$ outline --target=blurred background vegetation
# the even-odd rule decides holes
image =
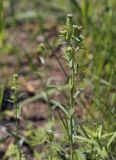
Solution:
[[[20,47],[14,44],[15,40],[11,40],[15,34],[20,34],[20,26],[24,26],[31,29],[28,32],[32,29],[33,30],[31,34],[29,33],[29,43],[37,43],[36,40],[37,35],[42,33],[45,28],[49,28],[55,26],[59,31],[59,27],[65,24],[65,20],[66,14],[71,13],[74,15],[74,22],[79,25],[82,25],[85,39],[83,44],[84,52],[81,53],[80,57],[80,65],[84,67],[86,77],[85,80],[88,85],[92,85],[94,89],[95,94],[102,99],[107,106],[110,106],[110,109],[114,112],[115,108],[116,98],[116,62],[115,64],[116,58],[116,47],[115,42],[116,34],[116,21],[115,17],[116,13],[116,2],[113,0],[100,0],[102,1],[94,0],[93,1],[87,0],[81,0],[83,1],[75,0],[46,0],[42,1],[36,0],[31,1],[25,0],[19,0],[21,1],[13,0],[6,1],[1,0],[0,3],[0,45],[1,71],[3,68],[2,61],[2,57],[6,56],[6,54],[13,54],[14,57],[17,56],[19,60],[23,59],[21,54]],[[101,109],[105,109],[104,105],[96,100],[95,99],[95,103],[100,106]],[[58,45],[56,40],[53,45]],[[27,43],[26,45],[27,49],[29,47]],[[29,25],[33,24],[33,26]],[[36,48],[33,49],[36,50]]]
[[[60,42],[59,37],[59,32],[65,24],[66,20],[66,16],[68,13],[72,13],[74,18],[74,23],[80,26],[83,26],[83,33],[84,38],[83,47],[81,52],[79,56],[79,65],[81,69],[79,80],[79,86],[86,88],[88,88],[88,97],[92,96],[91,103],[84,104],[87,111],[85,118],[90,119],[98,120],[106,125],[106,130],[110,128],[111,130],[115,128],[116,98],[116,30],[116,4],[115,0],[42,0],[35,0],[31,1],[27,0],[0,0],[0,75],[1,85],[8,86],[8,78],[14,73],[18,73],[20,77],[23,75],[27,82],[30,76],[36,76],[35,80],[36,79],[45,77],[39,73],[47,72],[36,63],[36,57],[38,53],[38,47],[40,43],[46,42],[46,36],[47,38],[47,55],[43,58],[47,59],[47,57],[52,57],[52,49],[57,52],[57,57],[62,60],[62,54]],[[41,85],[45,86],[46,81]],[[54,67],[49,69],[54,71]],[[26,62],[29,65],[25,65]],[[89,104],[89,108],[87,107]]]

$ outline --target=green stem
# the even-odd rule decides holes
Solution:
[[[0,49],[2,47],[4,36],[4,11],[3,4],[3,0],[0,0]]]
[[[71,52],[73,52],[72,55],[73,53],[72,66],[71,80],[71,84],[70,97],[70,111],[73,107],[74,109],[74,50]],[[71,156],[71,160],[75,159],[74,158],[73,149],[73,142],[74,144],[73,139],[73,127],[74,129],[73,122],[73,116],[71,112],[70,121],[70,144]]]
[[[21,151],[20,147],[18,143],[19,131],[18,118],[18,107],[17,102],[16,89],[14,92],[14,102],[15,112],[16,118],[15,116],[16,120],[16,142],[19,152],[19,159],[21,160],[22,155],[21,157]]]

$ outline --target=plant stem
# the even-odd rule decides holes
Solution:
[[[4,11],[3,4],[3,0],[0,0],[0,48],[1,48],[3,44],[4,34]]]
[[[71,83],[70,98],[70,112],[74,107],[74,50],[71,51],[73,52],[72,55],[73,53],[72,64],[71,79]],[[71,112],[70,119],[70,144],[71,156],[71,160],[75,159],[74,158],[73,151],[73,127],[74,129],[73,122],[73,115]]]
[[[21,160],[21,151],[20,147],[18,143],[18,138],[19,140],[18,136],[19,138],[19,131],[18,118],[18,106],[17,101],[16,88],[14,91],[14,103],[15,111],[16,125],[16,142],[19,152],[19,159]]]

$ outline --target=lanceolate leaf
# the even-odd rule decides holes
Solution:
[[[107,148],[109,148],[112,142],[113,142],[116,137],[116,132],[115,132],[110,139],[107,145]]]
[[[51,100],[51,102],[54,106],[54,108],[58,108],[62,110],[60,111],[64,111],[62,112],[69,117],[69,115],[68,111],[64,108],[65,107],[58,102],[59,101]]]

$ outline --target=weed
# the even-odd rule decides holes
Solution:
[[[10,153],[10,156],[14,156],[11,158],[15,158],[15,160],[22,160],[24,159],[23,156],[20,146],[19,141],[20,134],[19,129],[19,125],[18,123],[19,117],[21,113],[21,108],[18,104],[17,90],[18,88],[19,83],[18,76],[17,74],[14,74],[11,81],[11,87],[12,91],[11,100],[14,105],[15,112],[16,128],[16,132],[14,137],[16,141],[16,144],[9,146],[8,153],[8,155],[6,154],[7,157]]]
[[[9,118],[7,122],[5,121],[9,115],[2,108],[4,98],[4,90],[5,86],[0,85],[0,104],[1,118],[0,127],[3,126],[2,122],[6,124],[5,129],[8,134],[0,138],[0,145],[4,143],[10,136],[15,140],[15,143],[10,144],[5,154],[4,159],[22,160],[32,156],[38,160],[99,160],[114,160],[116,151],[115,147],[116,131],[116,126],[115,122],[116,118],[116,97],[115,72],[116,68],[115,61],[115,37],[116,25],[115,14],[116,2],[113,0],[94,1],[86,0],[80,1],[76,0],[58,1],[51,0],[50,4],[48,0],[42,1],[35,0],[27,4],[27,0],[22,0],[16,4],[14,0],[7,1],[0,0],[0,49],[1,49],[5,41],[4,50],[0,50],[1,52],[8,53],[8,60],[13,57],[12,52],[17,54],[18,67],[22,67],[21,63],[24,64],[24,71],[26,67],[26,77],[29,73],[30,78],[38,79],[40,83],[39,90],[36,90],[32,97],[18,103],[18,75],[14,73],[11,83],[12,96],[10,101],[14,106],[14,111],[12,114],[15,125],[12,131],[9,126]],[[47,113],[49,117],[44,127],[34,127],[31,122],[27,120],[27,125],[24,133],[20,133],[19,119],[21,112],[21,107],[39,99],[44,100],[45,106],[47,103],[51,113]],[[51,52],[52,58],[57,61],[67,80],[64,84],[56,86],[51,84],[51,77],[49,77],[49,69],[53,70],[55,68],[49,68],[48,59],[52,60],[49,52]],[[74,14],[74,18],[70,13],[67,17],[64,29],[60,34],[65,42],[59,46],[55,48],[54,44],[59,41],[59,38],[54,39],[54,31],[52,36],[51,26],[54,25],[53,19],[55,22],[55,32],[57,29],[56,20],[59,20],[58,23],[64,23],[64,15],[70,11]],[[85,120],[81,121],[75,115],[75,110],[81,103],[84,111],[86,110]],[[83,90],[80,86],[80,82],[85,87],[89,85],[92,90],[92,99],[89,95],[84,98]],[[61,45],[65,51],[64,58],[68,68],[66,71],[59,56],[62,52],[58,55]],[[66,98],[67,103],[50,99],[55,95],[59,94],[59,91]],[[81,68],[84,68],[87,78],[78,83]],[[86,37],[84,41],[81,32],[82,28],[73,24],[73,17],[81,26],[83,23],[84,29],[83,33]],[[27,38],[35,41],[32,50],[28,49]],[[11,37],[16,33],[19,28],[21,33],[16,39],[13,37],[15,42],[11,43]],[[6,64],[9,66],[12,64],[2,62],[2,55],[0,58],[0,67],[5,66],[4,72],[6,72]],[[36,46],[35,40],[38,39],[38,28],[41,35],[40,40],[42,43]],[[59,119],[56,119],[52,109],[56,109],[61,121],[61,126],[59,123]],[[29,151],[29,155],[23,154],[22,149],[25,149],[25,145]],[[19,43],[20,39],[21,38],[25,44]],[[34,32],[34,36],[26,38],[28,36],[32,35]],[[55,128],[58,123],[58,130]],[[19,26],[17,22],[22,22]],[[24,62],[22,63],[22,58],[24,58]],[[2,73],[0,69],[0,78]],[[0,147],[0,156],[2,154]],[[0,134],[1,136],[2,129],[1,128]],[[39,22],[39,25],[34,22]],[[21,74],[24,76],[21,69]],[[44,9],[46,12],[42,13]],[[16,28],[16,23],[18,27]]]

